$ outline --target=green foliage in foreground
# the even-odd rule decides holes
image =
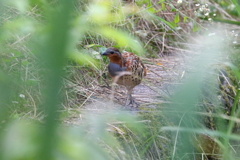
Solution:
[[[185,14],[180,9],[187,6],[162,0],[155,3],[151,1],[142,0],[136,1],[137,6],[123,6],[121,1],[105,0],[94,1],[88,5],[88,1],[68,0],[49,1],[39,0],[0,0],[0,87],[0,120],[1,124],[0,139],[0,159],[6,160],[55,159],[165,159],[191,159],[202,155],[207,156],[200,151],[196,152],[194,148],[201,148],[203,144],[194,142],[193,137],[206,135],[221,147],[222,152],[215,155],[227,159],[235,159],[238,155],[230,148],[238,149],[240,139],[239,135],[232,133],[235,122],[239,122],[239,90],[237,90],[230,115],[223,118],[228,120],[228,126],[224,126],[226,130],[211,130],[198,123],[200,112],[194,107],[199,106],[199,102],[203,78],[207,77],[206,73],[213,60],[217,59],[217,53],[222,51],[217,47],[210,48],[215,45],[224,46],[216,40],[211,43],[203,39],[205,50],[199,53],[203,57],[198,57],[193,67],[197,68],[197,73],[189,74],[189,78],[171,100],[173,104],[168,106],[166,110],[150,109],[145,112],[137,114],[115,110],[103,116],[99,116],[88,114],[84,115],[86,120],[80,126],[68,126],[59,122],[65,101],[65,97],[62,93],[63,78],[71,67],[69,63],[99,72],[103,69],[102,60],[92,49],[103,48],[111,45],[133,51],[141,55],[147,50],[156,50],[156,44],[160,39],[155,32],[148,34],[146,29],[131,31],[139,25],[149,21],[148,27],[164,34],[173,34],[180,39],[179,33],[187,31],[182,27],[192,21],[192,31],[198,31],[200,26],[196,19]],[[229,64],[238,83],[240,79],[238,68]],[[173,12],[172,16],[163,18],[157,15],[167,10]],[[219,119],[223,119],[220,112],[213,115]],[[145,47],[141,42],[148,38]],[[216,101],[212,104],[217,107],[220,103]],[[95,72],[86,74],[94,76]],[[198,66],[205,66],[201,70]],[[140,8],[147,5],[146,9]],[[67,112],[72,109],[66,108]],[[137,39],[134,33],[138,35]],[[149,39],[148,35],[152,35]]]

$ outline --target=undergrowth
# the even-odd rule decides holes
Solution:
[[[239,93],[239,82],[240,78],[239,65],[239,25],[237,21],[240,14],[240,9],[236,1],[200,1],[132,0],[128,1],[112,0],[98,0],[90,1],[74,0],[70,1],[58,0],[51,1],[35,0],[0,0],[0,103],[1,107],[0,112],[1,129],[0,136],[0,159],[118,159],[232,159],[239,158],[237,151],[239,147]],[[121,87],[114,87],[117,91],[113,93],[107,71],[107,60],[99,55],[109,46],[133,52],[142,57],[146,63],[158,66],[163,65],[154,61],[169,55],[188,56],[195,62],[189,67],[196,69],[182,74],[184,83],[174,95],[169,95],[169,105],[149,104],[150,109],[141,106],[142,112],[136,113],[119,110],[120,106],[110,102],[120,102],[125,93],[120,92]],[[210,75],[216,75],[216,69],[218,76],[213,77],[219,80],[218,84],[210,78],[204,85],[203,81]],[[219,34],[216,29],[218,25],[214,22],[221,22],[224,34]],[[111,98],[112,94],[120,99]],[[215,36],[219,39],[207,39]],[[212,54],[219,54],[222,59]],[[199,36],[207,34],[204,39]],[[175,54],[184,52],[189,54]],[[219,42],[220,38],[225,43]]]

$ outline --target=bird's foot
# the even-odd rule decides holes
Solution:
[[[135,101],[132,97],[128,99],[127,98],[124,108],[129,109],[133,111],[137,111],[139,106],[139,104],[135,102]]]

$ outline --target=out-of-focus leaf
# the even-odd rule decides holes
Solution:
[[[153,7],[152,3],[151,2],[150,0],[147,6],[147,11],[151,13],[155,13],[156,11]]]
[[[161,3],[162,9],[164,12],[166,9],[165,4],[163,3]]]
[[[158,4],[163,3],[166,1],[164,0],[159,0],[158,3]]]
[[[96,61],[92,56],[85,53],[77,52],[72,52],[68,54],[68,57],[75,61],[81,65],[89,65],[97,69],[98,69],[99,62]]]
[[[27,34],[30,34],[34,32],[40,25],[33,19],[19,19],[15,20],[9,21],[5,23],[3,28],[5,31],[0,38],[1,39],[6,39],[13,36],[13,35],[26,36],[30,36]]]
[[[20,12],[24,12],[27,11],[28,7],[29,7],[29,3],[28,0],[4,0],[5,3],[11,5],[15,6]]]
[[[226,62],[228,63],[223,63],[226,65],[230,67],[231,68],[238,79],[239,81],[240,79],[240,73],[239,68],[238,68],[234,65],[232,63]]]
[[[153,14],[151,14],[152,17],[159,20],[169,26],[170,28],[175,29],[175,26],[173,25],[169,22],[165,20],[164,19],[157,16]]]
[[[216,22],[220,22],[230,24],[240,25],[240,22],[238,21],[233,21],[228,19],[218,18],[212,18],[212,20]],[[208,18],[199,17],[202,18],[200,19],[207,20],[208,22]]]
[[[169,3],[170,7],[171,7],[171,11],[175,12],[176,10],[175,6],[173,4]]]
[[[141,5],[149,2],[149,0],[139,0],[135,2],[139,5]]]
[[[126,15],[131,15],[136,13],[141,10],[140,9],[138,6],[131,4],[127,4],[129,5],[122,6],[122,9],[121,7],[123,14],[124,12],[124,15],[128,16]]]
[[[187,22],[187,18],[189,17],[184,16],[184,20],[183,21],[184,23]]]
[[[239,1],[235,0],[231,0],[235,7],[238,13],[238,16],[240,16],[240,6]]]
[[[89,7],[88,17],[93,21],[97,23],[98,24],[105,24],[111,22],[116,22],[120,20],[123,20],[124,16],[120,11],[117,6],[111,7],[114,5],[112,0],[99,0],[94,3],[92,3]]]
[[[136,51],[136,54],[141,55],[144,53],[144,48],[143,50],[142,46],[139,41],[135,39],[131,36],[125,32],[111,28],[107,27],[102,27],[95,30],[100,33],[107,38],[111,39],[112,40],[117,42],[118,46],[123,47],[129,47],[133,50]]]
[[[102,45],[94,44],[90,44],[85,46],[88,48],[92,48],[103,47]]]
[[[194,32],[198,31],[199,29],[198,25],[195,23],[194,24],[192,30]]]
[[[6,131],[3,136],[4,136],[2,145],[5,147],[1,148],[4,150],[2,155],[3,159],[7,160],[26,159],[26,160],[31,159],[35,159],[36,153],[39,146],[37,144],[37,140],[36,142],[38,135],[37,129],[34,125],[24,122],[20,121],[16,121],[8,124]]]
[[[174,21],[175,23],[179,23],[180,19],[179,17],[179,13],[176,13],[175,18],[174,16]]]

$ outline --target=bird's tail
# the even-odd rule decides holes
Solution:
[[[141,61],[141,64],[144,70],[143,69],[144,73],[143,75],[146,76],[147,72],[147,69]]]

